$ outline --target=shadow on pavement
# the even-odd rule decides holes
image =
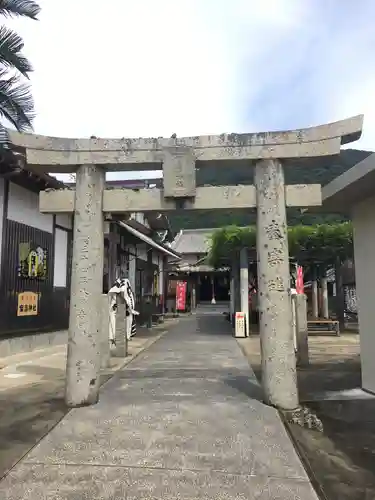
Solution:
[[[347,337],[347,344],[344,338],[335,339],[322,337],[311,343],[310,357],[311,363],[308,368],[298,368],[298,383],[301,402],[316,413],[325,426],[323,434],[294,424],[289,424],[288,429],[303,459],[313,475],[315,480],[321,487],[325,498],[329,500],[375,500],[375,399],[361,399],[312,401],[313,397],[331,391],[342,391],[361,387],[361,371],[358,344],[354,345],[355,334]],[[257,378],[261,381],[260,353],[257,339],[251,339],[248,343],[248,347],[243,347]]]
[[[250,398],[255,399],[260,402],[263,402],[262,390],[259,384],[254,380],[252,380],[245,376],[238,376],[236,377],[230,377],[225,379],[225,383],[229,386],[244,394]]]
[[[63,382],[54,382],[50,383],[39,383],[17,389],[8,390],[0,392],[0,478],[32,448],[64,417],[69,410],[64,403],[63,394]]]

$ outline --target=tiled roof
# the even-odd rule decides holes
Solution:
[[[171,244],[171,248],[177,252],[181,254],[204,254],[208,252],[209,248],[210,241],[210,237],[215,230],[211,228],[207,228],[203,229],[184,229],[179,232]]]
[[[216,269],[211,266],[206,264],[198,265],[192,265],[185,263],[186,264],[178,265],[177,270],[181,272],[193,272],[208,273],[214,271],[224,272],[229,271],[229,267],[224,267],[217,269]]]

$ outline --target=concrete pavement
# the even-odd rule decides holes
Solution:
[[[229,326],[220,313],[214,314],[206,308],[206,312],[183,318],[165,335],[114,376],[106,385],[96,406],[72,410],[0,483],[0,498],[7,500],[31,499],[36,500],[127,499],[201,499],[318,500],[307,476],[276,411],[262,404],[258,383],[238,345],[228,331]]]
[[[55,426],[68,411],[64,401],[65,372],[66,364],[66,346],[61,345],[41,349],[26,353],[0,358],[0,478],[31,449]],[[178,320],[172,319],[154,327],[150,330],[139,328],[138,333],[129,344],[129,358],[111,358],[110,367],[101,373],[101,385],[112,377],[116,370],[131,360],[158,338],[167,329]]]

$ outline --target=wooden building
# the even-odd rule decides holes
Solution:
[[[60,188],[65,185],[54,177],[44,174],[38,175],[23,165],[18,165],[16,157],[10,155],[0,163],[0,339],[18,337],[23,334],[50,332],[67,329],[69,324],[71,261],[73,234],[73,216],[66,214],[51,215],[39,213],[39,191],[50,188]],[[146,301],[148,309],[150,301],[154,310],[163,308],[167,275],[166,271],[168,258],[179,261],[179,254],[164,243],[171,234],[169,222],[166,216],[155,214],[132,213],[126,221],[106,221],[105,248],[105,261],[103,273],[103,292],[107,292],[109,287],[117,277],[127,273],[136,293],[137,307],[141,313],[139,321],[146,321]],[[116,181],[116,185],[124,182],[126,188],[136,188],[127,185],[127,181]]]
[[[188,281],[189,289],[189,296],[193,292],[196,298],[196,303],[229,301],[230,277],[228,268],[215,269],[207,263],[207,255],[209,250],[210,238],[215,229],[183,229],[177,235],[171,245],[172,249],[181,255],[181,260],[177,262],[170,261],[169,266],[169,275],[171,279],[174,278]]]

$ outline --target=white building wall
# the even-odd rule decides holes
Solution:
[[[53,232],[53,216],[49,214],[41,214],[39,211],[39,196],[38,194],[28,190],[13,183],[10,183],[9,188],[8,211],[8,219],[51,233]]]
[[[73,225],[73,218],[71,215],[67,214],[56,214],[56,224],[67,229],[72,229]]]
[[[352,215],[354,234],[354,247],[356,278],[356,283],[360,340],[362,375],[362,386],[365,390],[375,393],[375,337],[374,322],[375,296],[374,292],[375,282],[375,263],[374,259],[375,251],[375,197],[365,200],[354,207]]]
[[[68,232],[56,227],[55,236],[54,266],[54,274],[53,287],[67,287],[67,268]]]
[[[53,233],[53,215],[47,214],[41,214],[39,211],[39,195],[13,183],[9,183],[8,211],[7,218],[14,221],[39,229],[46,232]],[[67,255],[68,235],[66,231],[56,228],[55,239],[55,243],[54,260],[53,264],[54,268],[54,276],[53,285],[56,287],[66,287],[67,281]],[[65,228],[72,229],[72,216],[67,214],[60,214],[56,216],[56,223]],[[3,196],[3,189],[0,183],[1,201]],[[0,217],[1,223],[2,226],[2,217]]]
[[[163,256],[160,256],[159,261],[159,274],[158,289],[159,287],[158,293],[161,297],[162,296],[164,295],[164,265]]]

